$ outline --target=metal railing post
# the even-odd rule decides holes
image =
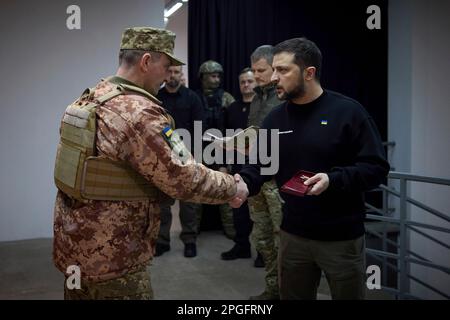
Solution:
[[[411,294],[411,287],[412,283],[417,283],[421,286],[449,300],[450,296],[448,292],[432,285],[424,279],[419,278],[411,275],[411,268],[412,264],[423,266],[435,270],[439,270],[450,275],[450,268],[446,262],[444,265],[434,263],[426,257],[418,254],[410,249],[411,237],[412,233],[420,235],[430,240],[434,243],[446,249],[450,249],[449,243],[420,230],[423,228],[429,231],[436,231],[446,234],[450,234],[450,228],[435,224],[423,223],[413,220],[416,216],[411,217],[410,206],[424,210],[424,212],[440,219],[447,223],[450,223],[450,215],[446,212],[442,212],[408,196],[408,182],[418,182],[436,185],[441,185],[450,186],[450,179],[422,176],[399,172],[390,172],[388,178],[399,180],[399,191],[395,188],[380,184],[379,189],[383,190],[389,197],[392,196],[399,200],[399,216],[391,216],[390,210],[385,210],[389,203],[385,198],[383,193],[383,207],[379,209],[369,203],[365,204],[368,209],[375,214],[367,214],[366,217],[382,223],[382,233],[367,229],[368,233],[372,234],[382,240],[382,251],[378,250],[367,248],[367,252],[383,265],[382,280],[385,285],[382,285],[383,290],[394,294],[399,299],[420,299],[420,297]],[[385,273],[389,268],[393,268],[397,275],[397,284],[395,289],[386,285],[389,279]],[[388,238],[389,228],[390,223],[399,228],[397,240],[393,241]],[[390,260],[396,261],[397,266],[390,262]],[[392,246],[396,251],[389,250]]]
[[[407,266],[408,264],[406,260],[407,252],[407,227],[406,223],[407,219],[407,180],[404,178],[400,178],[400,225],[399,254],[399,269],[400,273],[399,286],[400,298],[403,299],[405,294],[409,292],[408,279],[408,271]]]
[[[383,278],[383,285],[387,286],[388,285],[387,280],[387,274],[388,270],[387,265],[387,257],[383,257],[383,269],[381,269],[381,273]],[[388,235],[387,230],[389,229],[387,228],[388,222],[383,222],[383,240],[382,244],[383,252],[388,252],[387,247],[387,243],[386,239]]]

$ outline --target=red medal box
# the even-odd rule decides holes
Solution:
[[[289,180],[282,186],[280,190],[283,192],[297,196],[301,196],[302,197],[311,189],[312,185],[308,186],[304,185],[304,182],[311,177],[315,175],[315,173],[310,172],[302,170],[300,170]]]

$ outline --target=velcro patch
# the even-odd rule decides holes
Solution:
[[[163,135],[164,135],[168,138],[170,138],[173,133],[173,129],[169,126],[166,126],[162,131]]]
[[[179,159],[183,163],[185,163],[185,161],[189,155],[190,154],[180,137],[170,126],[166,126],[161,132],[162,135],[170,147],[172,151],[172,155]]]

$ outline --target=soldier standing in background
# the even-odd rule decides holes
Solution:
[[[182,66],[169,66],[170,77],[166,84],[159,92],[157,98],[161,100],[164,107],[173,118],[175,122],[176,129],[186,129],[190,134],[194,138],[194,121],[203,121],[203,109],[199,98],[193,91],[181,85],[182,71]],[[196,240],[197,234],[197,212],[199,209],[199,205],[191,202],[179,201],[179,215],[182,229],[180,237],[185,246],[184,253],[184,257],[195,257],[197,254]],[[175,204],[173,200],[161,205],[161,224],[158,239],[156,245],[155,256],[160,256],[165,252],[170,250],[170,230],[172,222],[171,204]]]
[[[250,105],[255,95],[254,89],[256,86],[254,75],[250,68],[244,68],[240,73],[238,79],[242,99],[235,101],[226,109],[225,118],[225,125],[227,129],[245,129],[248,125],[248,117],[250,109]],[[233,239],[235,243],[233,248],[221,254],[221,258],[224,260],[234,260],[240,258],[251,258],[251,245],[249,239],[250,234],[252,230],[252,222],[249,215],[248,203],[244,203],[240,208],[233,209],[233,217],[234,227],[236,231],[236,235]],[[240,171],[242,167],[242,164],[233,164],[231,167],[231,173],[236,173]]]
[[[268,300],[279,299],[278,279],[277,270],[277,257],[279,238],[279,233],[282,216],[281,198],[278,191],[275,181],[271,180],[263,185],[260,192],[256,195],[248,199],[250,214],[253,223],[252,239],[257,251],[262,255],[265,265],[266,274],[265,279],[266,284],[265,291],[259,295],[251,297],[251,299],[264,300]],[[275,106],[282,103],[277,97],[275,87],[271,80],[272,73],[273,47],[269,45],[264,45],[257,48],[251,55],[251,63],[255,78],[258,85],[255,89],[256,95],[251,104],[248,125],[261,126],[264,119]]]
[[[220,87],[223,70],[222,66],[217,61],[209,60],[201,64],[199,71],[199,77],[201,81],[201,89],[196,91],[200,98],[203,106],[204,112],[203,131],[210,129],[218,129],[225,136],[225,109],[235,100],[232,95],[224,90]],[[207,229],[215,229],[213,218],[218,209],[223,230],[225,234],[228,238],[233,239],[235,235],[233,220],[233,213],[231,208],[226,204],[218,206],[203,205],[199,213],[199,225],[205,225]],[[214,170],[218,170],[223,172],[227,172],[226,163],[221,164],[216,164],[208,165],[208,167]],[[203,219],[203,213],[205,214]],[[219,222],[215,224],[221,224]]]
[[[164,195],[188,201],[210,203],[225,203],[232,200],[239,202],[247,196],[248,192],[244,183],[227,174],[211,170],[196,162],[173,131],[173,121],[155,97],[162,83],[168,79],[168,70],[171,65],[182,65],[180,61],[173,57],[175,34],[167,30],[143,27],[126,29],[122,38],[117,75],[99,82],[93,89],[86,90],[84,94],[67,108],[61,124],[61,136],[55,164],[55,181],[58,188],[54,214],[54,238],[53,257],[56,267],[65,274],[70,266],[77,266],[81,272],[81,288],[70,288],[65,284],[65,299],[151,299],[153,295],[147,266],[152,258],[159,229],[160,204],[165,199]]]

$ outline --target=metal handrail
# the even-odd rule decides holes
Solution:
[[[387,142],[382,142],[382,145],[385,146],[393,147],[397,144],[396,143],[395,141],[385,141]]]
[[[414,227],[410,226],[408,226],[408,228],[419,234],[420,234],[425,237],[429,239],[434,242],[439,244],[450,250],[450,246],[443,242],[435,238],[420,230]]]
[[[412,280],[448,299],[450,297],[445,293],[425,282],[409,274],[409,267],[411,263],[421,265],[442,271],[450,275],[450,268],[445,266],[434,263],[408,249],[408,240],[407,233],[411,231],[416,232],[439,244],[450,250],[450,246],[418,229],[414,227],[417,227],[444,232],[450,234],[450,229],[444,227],[412,221],[408,219],[407,204],[411,204],[427,212],[450,223],[450,218],[447,214],[443,213],[407,196],[407,182],[412,181],[450,186],[450,179],[446,179],[422,176],[399,172],[390,172],[387,178],[400,180],[400,190],[398,191],[381,184],[379,187],[383,193],[383,211],[367,203],[366,204],[367,208],[379,215],[371,214],[365,216],[371,219],[399,225],[399,231],[398,244],[391,240],[387,239],[387,233],[385,229],[382,234],[369,230],[367,231],[378,237],[382,237],[383,243],[383,251],[372,249],[367,249],[368,254],[375,257],[378,256],[377,260],[381,260],[383,264],[383,271],[387,267],[393,267],[393,265],[387,261],[388,258],[396,260],[398,264],[398,268],[393,269],[399,274],[398,283],[398,289],[383,287],[386,291],[393,293],[398,297],[403,298],[416,298],[409,293],[409,286],[408,279]],[[399,218],[387,217],[387,196],[392,195],[400,198],[400,209]],[[396,246],[398,254],[391,253],[387,251],[387,243]],[[414,258],[410,256],[418,257],[419,259]]]
[[[415,205],[420,208],[438,217],[447,221],[448,222],[450,222],[450,217],[449,217],[435,209],[432,208],[420,202],[409,197],[407,197],[407,202],[408,202]],[[400,193],[395,190],[384,185],[380,185],[379,188],[386,191],[393,195],[400,196]]]
[[[397,172],[391,171],[388,176],[388,178],[397,179],[405,179],[410,181],[423,182],[427,183],[445,185],[450,186],[450,179],[431,177],[424,176],[411,174],[402,172]]]
[[[382,251],[374,249],[366,249],[367,251],[377,255],[386,257],[398,260],[405,260],[405,261],[425,266],[433,268],[442,271],[446,273],[450,273],[450,268],[437,264],[430,262],[412,258],[406,255],[405,256],[401,256],[401,255]]]
[[[425,262],[431,262],[431,261],[420,255],[408,249],[407,252],[409,255],[414,256],[419,259]],[[381,239],[383,238],[383,235],[375,231],[367,229],[366,231],[372,234]],[[399,247],[399,245],[395,242],[391,240],[387,239],[385,241],[398,249]],[[447,272],[445,273],[450,274],[450,268],[449,271],[441,270],[442,271]]]
[[[450,300],[450,296],[437,289],[432,286],[413,276],[409,274],[407,276],[408,278],[413,280],[434,292]],[[398,290],[395,289],[390,287],[384,286],[382,286],[382,289],[386,291],[391,291],[389,292],[396,291],[398,294]],[[396,272],[398,272],[398,268],[394,265],[391,263],[387,262],[386,265],[391,268]],[[379,258],[377,255],[370,252],[367,253],[372,256],[377,260],[379,261],[383,261],[383,259]],[[418,299],[420,298],[416,297],[414,298]]]
[[[433,225],[416,222],[412,221],[404,221],[405,225],[410,226],[415,226],[425,228],[432,230],[439,231],[447,233],[450,233],[450,229],[442,227],[435,226]],[[390,217],[379,216],[370,214],[366,214],[366,217],[370,218],[370,219],[382,221],[391,223],[395,223],[400,224],[400,223],[399,219]],[[381,212],[381,210],[378,211]]]

